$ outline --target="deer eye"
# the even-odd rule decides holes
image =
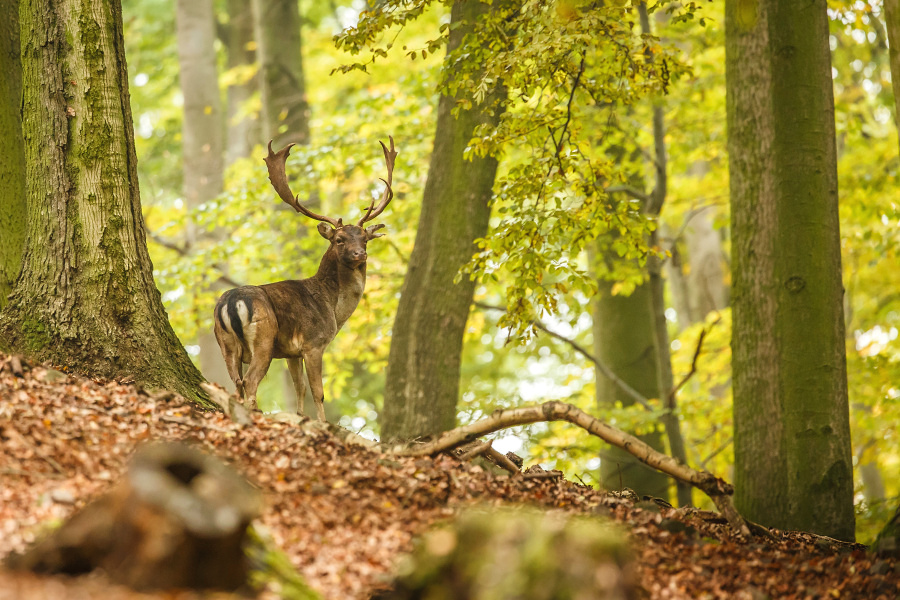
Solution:
[[[339,245],[344,245],[344,241],[340,239],[338,240],[336,240],[336,244]]]

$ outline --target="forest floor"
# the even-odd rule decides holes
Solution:
[[[842,547],[808,534],[773,531],[773,539],[739,540],[714,514],[692,509],[661,508],[654,502],[634,502],[560,478],[529,478],[493,474],[447,455],[419,459],[390,457],[340,441],[329,432],[254,415],[252,424],[241,427],[220,413],[201,412],[176,397],[166,400],[132,386],[73,377],[45,367],[24,365],[21,375],[12,373],[9,358],[0,355],[0,558],[25,549],[37,537],[106,490],[119,478],[131,454],[140,443],[156,439],[190,441],[232,463],[264,494],[265,507],[259,522],[313,588],[329,599],[362,599],[386,584],[399,558],[411,548],[413,538],[467,506],[527,504],[565,513],[603,515],[622,524],[631,545],[636,576],[645,598],[849,598],[893,600],[900,597],[900,563],[871,556],[862,546]],[[192,594],[141,595],[111,584],[98,573],[78,578],[44,577],[0,570],[0,599],[77,598],[191,598]],[[278,597],[271,589],[263,596]]]

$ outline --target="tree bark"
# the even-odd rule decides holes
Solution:
[[[747,3],[734,0],[726,4],[726,60],[733,247],[733,334],[735,482],[738,508],[751,519],[770,526],[814,532],[844,540],[854,540],[854,518],[843,316],[833,101],[826,6],[823,0],[802,4],[781,0]]]
[[[384,440],[409,439],[436,434],[454,427],[458,397],[462,342],[475,284],[466,277],[454,284],[454,278],[475,252],[474,240],[486,234],[490,212],[489,204],[498,162],[492,158],[463,159],[463,154],[477,126],[483,123],[497,124],[500,115],[489,115],[480,107],[460,111],[455,119],[451,112],[456,103],[455,98],[442,95],[439,101],[434,147],[424,191],[416,240],[402,288],[401,297],[393,326],[381,424],[382,436]],[[451,12],[451,30],[448,53],[458,48],[470,27],[464,25],[473,22],[491,7],[478,1],[454,3]],[[506,92],[496,88],[495,96]]]
[[[890,67],[895,104],[895,123],[897,127],[898,141],[898,145],[900,145],[900,0],[884,0],[884,8],[886,23],[886,28],[889,44]]]
[[[620,378],[643,396],[649,398],[662,398],[658,377],[658,356],[654,349],[654,324],[649,283],[638,286],[629,296],[611,295],[612,282],[600,280],[597,298],[593,308],[593,326],[594,354]],[[639,461],[628,452],[612,447],[601,452],[600,478],[606,489],[632,488],[637,494],[669,499],[669,481],[663,474]],[[601,410],[613,409],[616,404],[631,406],[636,402],[618,386],[598,373],[595,384],[596,401]],[[665,452],[661,430],[636,436],[658,452]]]
[[[288,143],[307,144],[309,140],[309,106],[306,98],[305,83],[301,49],[301,19],[297,0],[252,0],[257,46],[257,57],[260,67],[260,84],[262,103],[263,136],[265,140],[274,139],[273,145],[277,150]]]
[[[244,106],[258,89],[259,75],[255,75],[245,82],[229,85],[227,91],[227,127],[226,164],[231,164],[237,160],[249,156],[254,144],[263,142],[259,130],[259,123],[244,112]],[[251,68],[256,62],[252,5],[244,0],[228,0],[229,24],[227,42],[227,65],[229,69]]]
[[[24,103],[23,126],[26,153],[28,222],[22,274],[0,319],[0,336],[13,351],[90,375],[111,378],[131,377],[147,385],[172,389],[193,400],[201,400],[198,384],[202,380],[170,327],[153,279],[140,203],[119,0],[27,0],[22,3],[21,16]]]
[[[176,4],[176,32],[179,61],[180,82],[184,99],[184,110],[182,130],[183,190],[188,209],[192,211],[221,193],[223,187],[224,167],[223,163],[224,133],[215,49],[216,23],[212,0],[178,0]],[[198,333],[199,359],[201,371],[206,379],[224,385],[229,385],[231,381],[213,332],[207,329]],[[189,223],[185,247],[191,248],[200,239],[193,225]]]
[[[20,57],[20,40],[19,33],[18,0],[0,0],[0,74],[0,131],[0,310],[4,307],[20,270],[26,232],[25,161],[22,133],[21,111],[22,101],[22,71]]]

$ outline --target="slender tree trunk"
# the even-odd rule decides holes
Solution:
[[[20,14],[24,95],[23,128],[26,148],[28,224],[22,274],[5,310],[0,315],[0,335],[13,351],[77,371],[108,378],[132,377],[143,384],[171,389],[198,400],[200,377],[172,330],[153,281],[140,202],[119,0],[24,0]]]
[[[22,100],[22,73],[20,55],[18,0],[0,0],[0,74],[0,130],[0,310],[4,307],[19,273],[26,234],[25,159],[22,134],[21,112]]]
[[[726,4],[726,54],[733,249],[733,333],[735,484],[738,509],[750,519],[774,527],[805,530],[849,541],[855,536],[844,335],[833,101],[826,6],[823,0],[800,4],[786,0],[766,0],[753,5],[733,0]]]
[[[884,8],[886,23],[886,28],[890,49],[890,67],[895,104],[895,123],[897,127],[898,139],[898,144],[900,144],[900,0],[884,0]]]
[[[224,135],[215,47],[215,15],[212,0],[178,0],[176,4],[176,28],[181,86],[184,99],[184,114],[182,131],[183,145],[184,194],[188,208],[193,211],[222,192],[223,170]],[[199,333],[197,340],[200,349],[199,360],[202,373],[206,379],[227,386],[231,381],[213,332],[208,329]],[[198,233],[189,225],[186,243],[189,248],[198,241]]]
[[[301,52],[301,19],[297,0],[252,0],[256,37],[261,78],[260,83],[262,107],[263,133],[265,140],[274,139],[273,147],[280,148],[291,142],[305,145],[309,139],[309,107],[306,97],[304,73]]]
[[[488,116],[479,107],[460,111],[455,119],[451,113],[456,103],[454,97],[440,96],[435,143],[423,196],[423,202],[416,238],[393,327],[381,425],[384,440],[407,439],[436,434],[454,427],[458,399],[462,342],[475,284],[466,277],[456,284],[453,279],[476,250],[473,240],[486,235],[490,213],[489,206],[497,165],[494,158],[463,159],[463,153],[478,125],[484,123],[497,124],[500,115]],[[491,9],[480,1],[454,2],[451,12],[451,30],[448,52],[458,48],[469,28],[459,23],[470,23]],[[498,88],[493,94],[506,93]]]
[[[658,375],[658,355],[655,350],[653,310],[650,285],[646,283],[639,286],[629,296],[611,295],[612,283],[601,279],[593,310],[594,354],[624,381],[647,398],[661,398]],[[600,473],[602,484],[608,489],[632,488],[637,494],[669,499],[669,481],[665,475],[641,462],[628,452],[615,447],[610,447],[602,452]],[[623,406],[633,406],[634,400],[608,379],[597,374],[595,386],[598,406],[607,411],[619,403]],[[635,436],[660,453],[665,451],[662,431],[655,431]]]
[[[249,156],[254,144],[262,142],[258,129],[258,122],[245,113],[245,105],[258,89],[258,76],[254,76],[245,82],[229,85],[227,91],[227,131],[226,164],[231,164],[237,159]],[[228,0],[229,23],[227,41],[227,65],[229,69],[250,68],[256,61],[253,14],[251,4],[245,0]]]

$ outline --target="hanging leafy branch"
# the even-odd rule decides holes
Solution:
[[[533,336],[533,321],[546,313],[556,313],[562,297],[576,290],[591,296],[596,290],[595,273],[588,272],[581,255],[587,243],[606,232],[617,232],[614,251],[622,258],[644,260],[651,251],[646,241],[655,224],[642,214],[640,201],[626,194],[609,195],[608,188],[629,183],[625,175],[635,171],[615,150],[621,143],[621,110],[650,95],[665,93],[673,80],[686,72],[673,50],[661,47],[656,37],[639,34],[637,4],[630,2],[591,2],[584,0],[497,0],[486,17],[475,24],[461,46],[446,57],[439,91],[456,98],[459,109],[488,102],[489,92],[499,83],[509,91],[486,108],[502,115],[497,126],[486,125],[477,130],[467,149],[469,156],[492,155],[502,159],[503,170],[496,183],[494,200],[495,218],[488,236],[477,241],[479,250],[459,275],[481,280],[492,279],[506,283],[506,313],[499,324],[521,340]],[[368,69],[392,49],[396,32],[439,2],[432,0],[386,0],[360,16],[358,24],[335,37],[337,47],[369,59],[343,66],[341,70]],[[445,23],[423,49],[404,49],[410,57],[436,52],[445,42],[450,25]],[[641,277],[613,266],[607,275],[618,278]],[[693,10],[679,8],[679,19]]]

